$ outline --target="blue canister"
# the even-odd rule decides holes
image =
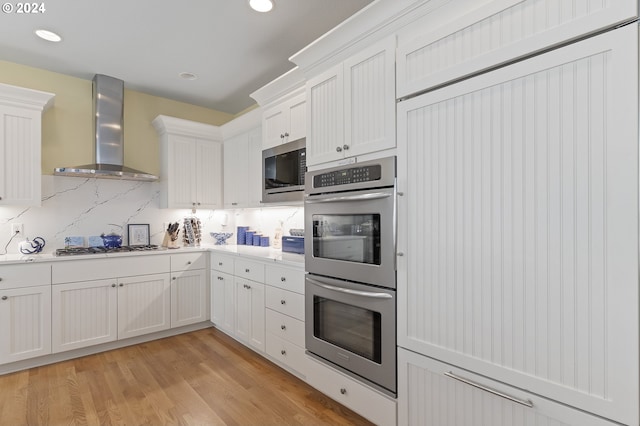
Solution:
[[[245,244],[246,236],[246,231],[250,228],[247,226],[238,226],[237,229],[237,244],[239,245],[243,245]]]
[[[246,231],[245,237],[246,236],[245,240],[245,244],[248,245],[253,245],[253,236],[255,235],[255,231]]]
[[[260,243],[261,235],[257,234],[254,234],[253,238],[252,245],[256,246],[260,246]]]
[[[261,236],[260,239],[260,246],[265,247],[269,247],[269,237],[267,236]]]

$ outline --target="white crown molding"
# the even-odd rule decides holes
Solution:
[[[42,112],[49,108],[53,105],[53,100],[56,94],[16,86],[0,83],[0,104],[8,106],[19,107],[40,111]]]
[[[302,94],[306,80],[304,75],[297,66],[249,95],[261,106],[265,106],[289,94],[299,89]]]
[[[226,140],[230,138],[247,132],[257,127],[261,126],[262,112],[262,108],[256,108],[238,117],[231,121],[224,124],[220,127],[223,140]]]
[[[158,133],[159,135],[168,134],[176,134],[216,141],[222,141],[222,134],[220,127],[203,123],[162,115],[158,115],[152,122],[152,124]]]
[[[370,44],[394,34],[400,29],[438,9],[453,0],[379,0],[372,3],[289,58],[290,62],[296,63],[307,79],[314,76],[349,57]]]

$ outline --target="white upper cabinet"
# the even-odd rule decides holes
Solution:
[[[383,150],[395,147],[395,53],[396,37],[392,36],[364,50],[321,74],[310,79],[306,84],[307,112],[307,162],[310,166]]]
[[[397,55],[398,91],[397,96],[401,98],[528,55],[633,19],[638,16],[638,0],[584,0],[562,1],[534,0],[496,0],[480,2],[476,0],[459,0],[450,3],[428,17],[428,22],[417,21],[414,25],[415,29],[404,38],[400,38]],[[452,21],[444,15],[457,16]]]
[[[304,92],[289,99],[279,102],[265,110],[262,117],[263,137],[263,148],[265,149],[306,137],[306,105]]]
[[[219,127],[161,115],[152,122],[160,137],[161,161],[161,174],[160,178],[161,190],[161,208],[203,208],[212,209],[222,207],[222,181],[223,177],[222,162],[222,137]]]
[[[39,206],[41,202],[41,120],[43,111],[53,104],[54,94],[12,86],[0,83],[0,206],[16,205],[25,206]]]
[[[262,114],[260,109],[255,109],[221,126],[224,140],[224,207],[230,209],[235,208],[256,207],[261,205],[262,192],[261,188],[262,178],[262,129],[260,125]]]
[[[405,195],[398,200],[398,251],[406,254],[398,259],[398,345],[481,375],[630,426],[639,424],[639,361],[638,120],[638,27],[629,25],[398,103],[398,190]]]

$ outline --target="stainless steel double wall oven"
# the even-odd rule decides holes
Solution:
[[[395,156],[381,159],[307,173],[305,188],[305,262],[307,273],[305,292],[306,348],[308,352],[389,394],[396,395],[396,165]]]

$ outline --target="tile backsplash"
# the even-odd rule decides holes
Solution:
[[[113,231],[124,235],[123,244],[127,244],[127,224],[150,224],[150,243],[161,245],[164,234],[164,223],[179,221],[181,225],[184,217],[193,215],[190,209],[160,209],[158,205],[160,187],[158,183],[55,176],[45,175],[42,179],[42,207],[0,207],[0,255],[6,253],[13,254],[18,253],[18,243],[25,238],[43,237],[46,243],[43,253],[49,253],[63,247],[65,236],[83,236],[86,246],[89,237]],[[201,220],[203,231],[202,244],[213,244],[214,240],[208,233],[222,231],[233,232],[234,236],[228,241],[235,243],[236,225],[250,226],[266,235],[272,236],[281,222],[286,236],[290,228],[304,228],[303,206],[229,210],[198,210],[195,215]],[[16,237],[9,243],[11,236],[11,226],[16,223],[24,224],[24,235]]]

